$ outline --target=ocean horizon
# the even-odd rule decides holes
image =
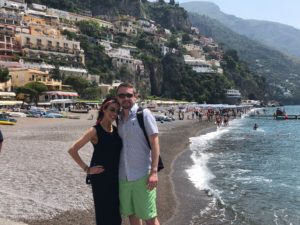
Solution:
[[[200,136],[190,138],[190,148],[193,165],[186,170],[189,178],[196,188],[204,191],[211,197],[211,201],[198,215],[194,215],[189,224],[201,224],[206,225],[221,224],[274,225],[295,225],[300,223],[300,166],[298,162],[300,158],[300,120],[273,120],[272,117],[266,118],[253,118],[246,116],[242,118],[230,121],[230,126],[220,128],[213,132]],[[285,106],[285,111],[289,114],[300,114],[300,106]],[[266,108],[266,114],[272,115],[277,108]],[[258,130],[253,129],[254,123],[258,124]]]

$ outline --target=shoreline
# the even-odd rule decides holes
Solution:
[[[189,224],[190,220],[194,217],[200,215],[200,211],[206,208],[211,199],[204,190],[200,190],[195,187],[193,183],[189,180],[188,175],[186,171],[193,163],[191,156],[192,152],[188,145],[176,158],[173,163],[172,180],[176,197],[177,205],[175,213],[172,216],[164,225],[178,225]],[[198,131],[193,137],[200,136],[214,131],[217,129],[213,123],[209,123],[209,125],[203,129]]]
[[[181,212],[181,206],[190,202],[185,199],[180,197],[182,192],[188,190],[196,189],[192,183],[187,177],[185,170],[192,162],[190,156],[192,152],[188,150],[190,142],[189,138],[205,134],[205,133],[213,131],[215,127],[214,123],[204,121],[200,122],[196,120],[188,120],[185,124],[179,127],[181,129],[174,132],[170,132],[161,137],[161,141],[162,157],[168,155],[170,161],[169,170],[165,171],[167,175],[163,174],[159,177],[160,181],[158,192],[158,207],[159,217],[162,224],[168,224],[172,225],[177,224],[186,224],[188,219],[187,214]],[[174,146],[175,154],[171,156],[172,151],[168,147],[164,148],[165,144],[167,146]],[[169,189],[161,180],[166,180],[167,177],[170,187]],[[182,223],[176,223],[180,220],[176,218],[185,218]],[[179,189],[177,188],[183,185],[184,189]],[[186,189],[187,184],[191,187]]]
[[[188,214],[181,209],[189,204],[190,206],[191,201],[181,194],[188,191],[195,192],[199,192],[188,179],[185,170],[191,163],[189,147],[189,138],[210,132],[215,129],[215,124],[204,121],[200,122],[197,120],[188,120],[180,121],[176,120],[171,122],[158,123],[160,134],[160,140],[161,154],[165,167],[159,174],[159,184],[157,193],[158,203],[158,216],[162,224],[181,224],[186,224],[189,220]],[[57,214],[50,218],[29,219],[17,219],[21,222],[25,222],[29,225],[94,225],[94,208],[87,208],[84,210],[77,210],[75,209],[67,210]],[[53,126],[58,131],[68,129],[80,129],[75,133],[80,134],[94,122],[88,120],[84,117],[74,123],[73,120],[51,119],[22,119],[18,125],[20,129],[25,129],[29,126],[32,129],[48,129],[53,130]],[[63,149],[67,151],[67,147],[73,138],[68,137],[77,135],[70,135],[64,139],[68,142],[63,144]],[[42,124],[36,123],[30,125],[34,120],[43,120]],[[200,198],[205,200],[207,196],[203,190]],[[122,225],[128,225],[128,219],[124,217]],[[2,155],[8,150],[4,149]],[[13,219],[8,214],[7,218]],[[89,189],[85,185],[82,188]],[[7,128],[0,127],[5,131]],[[181,223],[177,218],[181,218]],[[53,135],[57,138],[61,137]],[[13,129],[12,127],[7,129]]]

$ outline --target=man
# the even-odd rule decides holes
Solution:
[[[0,154],[1,152],[3,140],[3,136],[1,130],[0,131]]]
[[[159,142],[157,125],[154,117],[148,109],[143,109],[143,117],[146,131],[150,143],[151,149],[149,149],[149,146],[142,130],[139,125],[136,114],[138,109],[136,102],[137,94],[134,87],[131,84],[123,83],[117,87],[117,98],[122,108],[122,110],[118,124],[118,131],[123,143],[123,147],[121,153],[119,172],[120,182],[120,208],[121,212],[124,216],[128,216],[131,225],[142,225],[141,219],[145,221],[147,225],[158,225],[160,224],[157,218],[156,199],[156,189],[158,181],[157,169],[159,156]]]

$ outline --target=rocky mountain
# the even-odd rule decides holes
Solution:
[[[27,3],[36,3],[46,5],[51,7],[68,11],[72,12],[89,11],[95,16],[100,15],[111,15],[128,14],[134,16],[139,17],[143,15],[143,8],[142,10],[143,3],[139,0],[87,0],[83,1],[79,0],[28,0]]]
[[[179,7],[169,7],[169,5],[164,3],[158,3],[154,4],[145,0],[87,0],[83,1],[79,0],[27,0],[28,4],[35,3],[42,4],[54,8],[78,13],[85,12],[90,12],[92,16],[97,16],[106,17],[124,15],[129,15],[133,16],[137,18],[144,18],[151,19],[159,23],[166,28],[170,29],[181,30],[188,30],[190,26],[187,13],[183,8]]]
[[[205,41],[211,42],[203,36],[213,37],[222,46],[222,40],[224,40],[224,50],[229,50],[232,42],[236,42],[236,39],[229,39],[237,33],[226,33],[229,29],[225,27],[224,32],[219,30],[222,25],[208,22],[204,18],[189,16],[187,12],[174,2],[167,3],[160,1],[152,3],[145,0],[140,1],[132,0],[110,0],[106,1],[98,0],[87,0],[83,2],[78,0],[30,0],[30,2],[40,3],[58,9],[80,13],[92,13],[93,16],[104,16],[116,18],[119,15],[129,15],[137,17],[142,17],[156,21],[159,27],[157,34],[149,34],[146,32],[141,32],[135,37],[128,36],[123,34],[114,33],[114,40],[118,45],[125,44],[135,45],[137,48],[134,55],[143,61],[145,68],[145,79],[139,82],[134,73],[130,78],[128,72],[122,68],[118,71],[112,69],[111,64],[104,56],[104,48],[97,47],[92,40],[107,36],[110,31],[100,29],[97,25],[90,22],[78,23],[80,33],[66,32],[70,39],[74,39],[80,42],[86,56],[86,65],[89,71],[95,74],[99,74],[102,80],[110,81],[115,78],[123,80],[133,80],[137,83],[140,90],[146,90],[146,87],[151,87],[151,94],[168,98],[179,99],[201,102],[205,101],[209,103],[222,103],[224,96],[224,90],[231,88],[241,89],[243,95],[247,98],[251,96],[257,99],[277,98],[277,93],[270,93],[265,77],[275,78],[272,67],[267,76],[263,72],[258,75],[264,75],[259,77],[255,71],[251,71],[247,65],[247,57],[237,56],[234,51],[225,52],[224,59],[221,63],[224,71],[224,76],[217,76],[213,73],[204,73],[199,74],[192,70],[192,67],[185,64],[184,57],[185,52],[182,47],[182,43],[203,45],[205,52],[218,51],[222,55],[222,48],[216,48],[205,47]],[[159,41],[161,32],[167,32],[160,27],[169,29],[173,33],[167,37],[165,44],[167,48],[172,49],[172,53],[162,54]],[[190,20],[200,28],[201,36],[192,33]],[[216,34],[226,34],[227,39],[219,35],[213,36]],[[257,60],[254,64],[260,64],[259,57],[255,56]],[[268,67],[262,64],[262,71]],[[104,60],[100,63],[96,60],[99,58]],[[213,53],[208,57],[217,57]],[[148,79],[149,78],[151,85],[147,85]],[[253,55],[249,57],[253,60]],[[283,81],[278,78],[278,82]],[[232,48],[236,47],[232,44]],[[261,47],[262,51],[265,47]]]
[[[278,23],[265,21],[253,20],[247,20],[239,18],[235,16],[226,14],[221,11],[219,7],[215,4],[210,2],[189,2],[180,4],[180,6],[185,8],[187,11],[199,14],[208,16],[217,20],[232,30],[239,34],[244,35],[253,40],[258,41],[272,48],[274,48],[286,54],[296,57],[300,59],[300,30],[290,26]]]
[[[254,71],[261,76],[265,77],[268,81],[268,83],[275,87],[279,87],[284,91],[288,89],[293,91],[296,96],[300,86],[300,61],[295,60],[278,51],[268,47],[256,41],[250,39],[233,31],[218,21],[209,17],[197,14],[190,13],[189,17],[193,25],[199,29],[201,34],[211,37],[223,46],[224,50],[233,49],[237,50],[240,59],[247,63],[252,71]]]

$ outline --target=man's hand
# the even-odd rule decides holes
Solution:
[[[158,176],[157,172],[151,172],[148,179],[147,185],[147,189],[151,191],[152,190],[157,187],[158,181]]]

